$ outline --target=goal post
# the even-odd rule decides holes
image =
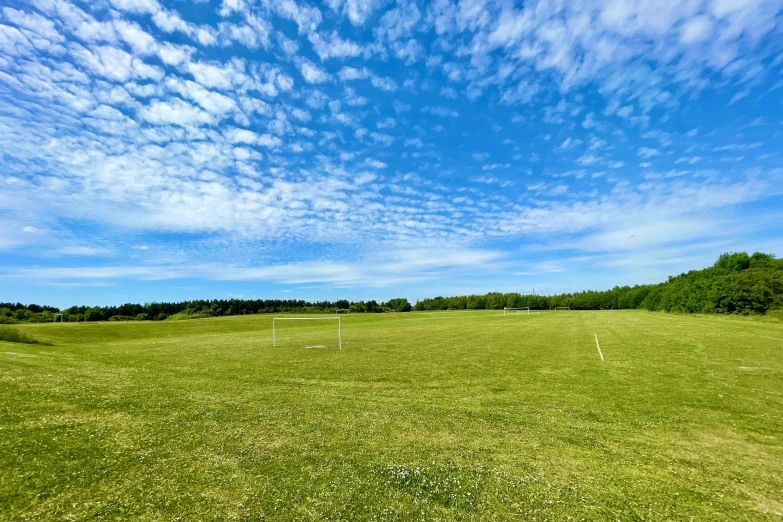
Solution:
[[[350,314],[350,309],[346,308],[339,308],[341,309],[337,309],[336,308],[335,313],[341,314],[339,313],[346,314]]]
[[[530,316],[530,308],[528,307],[504,307],[504,316],[506,315],[507,311],[516,311],[516,315],[520,315],[520,312],[523,312]]]
[[[290,317],[277,317],[272,319],[272,327],[273,347],[277,347],[277,321],[337,321],[337,326],[338,346],[339,350],[342,350],[341,321],[341,317],[298,317],[294,318]]]
[[[58,321],[58,316],[60,320],[59,322],[62,323],[64,322],[64,316],[65,315],[57,313],[59,314],[54,314],[54,322],[57,323]]]
[[[570,307],[555,307],[554,309],[555,311],[562,310],[570,311]]]

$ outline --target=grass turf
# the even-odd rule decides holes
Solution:
[[[783,325],[728,317],[668,315],[635,311],[545,312],[538,316],[461,311],[343,316],[343,351],[329,349],[335,326],[322,325],[324,350],[308,350],[294,337],[272,349],[270,316],[249,316],[189,321],[30,325],[16,326],[26,334],[54,346],[0,343],[0,520],[262,520],[780,520],[783,509]],[[593,334],[597,334],[606,361],[599,359]]]

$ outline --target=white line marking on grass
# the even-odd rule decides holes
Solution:
[[[601,361],[604,361],[604,358],[600,348],[600,346],[598,342],[597,334],[594,334],[596,342],[596,344],[599,354]]]

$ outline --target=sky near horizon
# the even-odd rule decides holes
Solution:
[[[1,0],[0,21],[0,300],[63,306],[209,298],[389,299],[497,291],[549,293],[663,281],[667,275],[711,265],[721,252],[745,250],[783,255],[783,109],[783,0],[613,0],[609,1],[399,0],[90,0]]]

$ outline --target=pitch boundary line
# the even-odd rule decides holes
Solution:
[[[594,334],[595,338],[596,344],[601,361],[604,361],[604,358],[598,341],[597,334]]]

